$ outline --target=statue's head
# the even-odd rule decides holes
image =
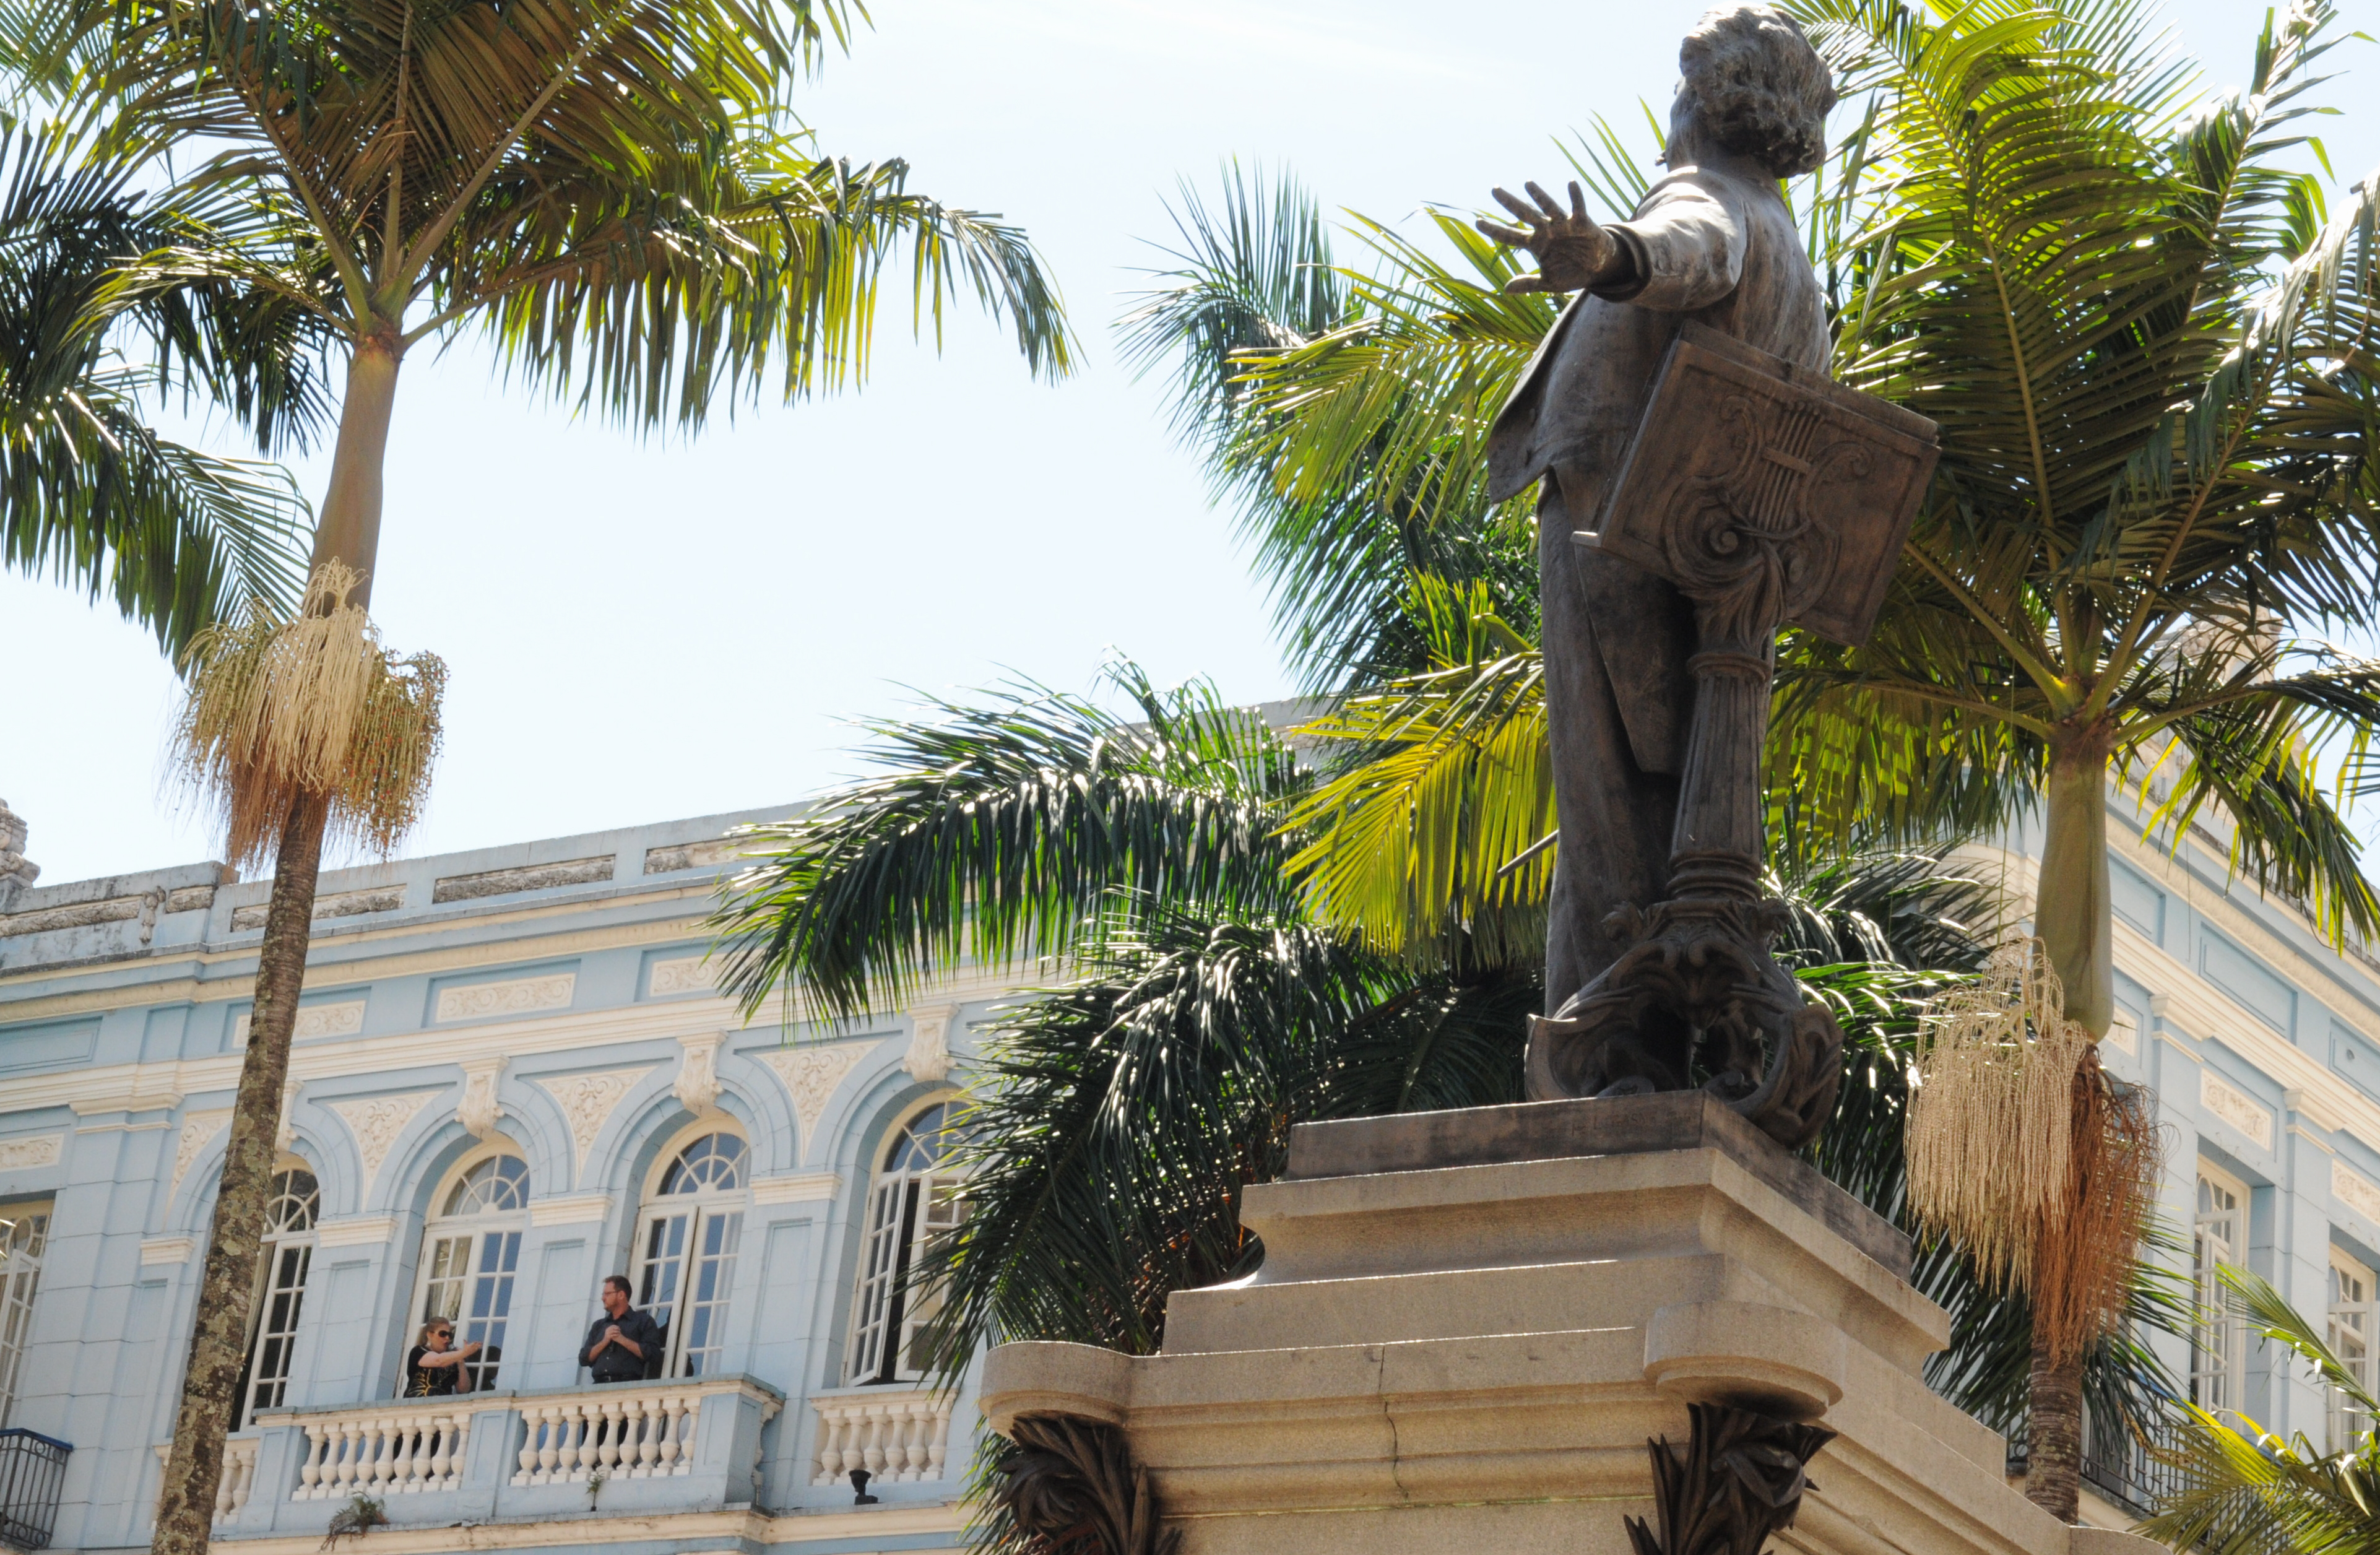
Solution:
[[[1682,162],[1678,138],[1746,157],[1777,177],[1791,176],[1815,169],[1826,156],[1825,120],[1837,100],[1830,70],[1791,18],[1767,4],[1735,3],[1709,10],[1687,35],[1681,48],[1682,84],[1672,117],[1671,163]]]

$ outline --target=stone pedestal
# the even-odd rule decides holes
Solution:
[[[1813,1461],[1797,1523],[1774,1548],[1849,1555],[2083,1555],[2155,1551],[2145,1540],[2063,1527],[2004,1483],[2004,1440],[1926,1391],[1918,1368],[1948,1338],[1948,1316],[1907,1284],[1910,1245],[1891,1227],[1706,1096],[1677,1093],[1612,1100],[1568,1100],[1300,1126],[1285,1180],[1248,1189],[1243,1217],[1267,1248],[1263,1267],[1249,1279],[1173,1296],[1161,1354],[1143,1358],[1055,1342],[1006,1344],[990,1355],[980,1404],[997,1429],[1023,1414],[1075,1415],[1120,1426],[1190,1555],[1628,1555],[1622,1515],[1653,1516],[1647,1438],[1687,1439],[1689,1401],[1724,1400],[1815,1420],[1839,1434]]]

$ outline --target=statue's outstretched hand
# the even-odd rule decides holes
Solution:
[[[1493,197],[1526,226],[1526,231],[1483,220],[1476,224],[1481,232],[1505,245],[1526,249],[1538,261],[1538,274],[1508,280],[1503,289],[1508,293],[1572,292],[1592,285],[1609,270],[1615,257],[1616,240],[1587,215],[1580,185],[1574,180],[1568,185],[1572,209],[1565,213],[1557,201],[1533,181],[1524,185],[1536,208],[1498,187]]]

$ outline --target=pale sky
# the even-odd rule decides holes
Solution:
[[[377,614],[392,647],[436,650],[450,663],[446,747],[428,820],[406,851],[439,852],[792,801],[852,772],[850,717],[898,711],[909,686],[951,693],[1015,674],[1084,690],[1111,650],[1137,657],[1161,683],[1205,674],[1235,700],[1267,700],[1290,689],[1228,513],[1210,507],[1195,464],[1168,440],[1159,380],[1135,384],[1120,366],[1110,325],[1171,229],[1163,206],[1181,177],[1210,189],[1221,158],[1293,169],[1326,204],[1400,220],[1427,202],[1481,205],[1489,187],[1566,171],[1551,142],[1600,111],[1626,126],[1673,87],[1677,40],[1704,0],[1429,6],[1408,0],[873,0],[874,23],[801,102],[823,150],[856,161],[905,155],[914,189],[1025,225],[1057,274],[1086,350],[1082,371],[1057,387],[1033,382],[999,333],[962,315],[941,354],[909,345],[905,312],[880,333],[873,382],[837,399],[750,408],[697,438],[646,441],[507,392],[472,339],[407,362],[391,445]],[[0,795],[26,820],[45,885],[213,856],[214,838],[160,796],[160,758],[176,685],[151,638],[51,583],[0,573]],[[2215,87],[2244,79],[2262,7],[2231,0],[2180,0],[2166,12]],[[2380,54],[2350,42],[2330,57],[2350,74],[2325,94],[2349,111],[2321,127],[2341,176],[2351,180],[2380,162],[2380,109],[2364,107]],[[298,467],[319,499],[328,454]],[[2380,7],[2348,0],[2350,25]]]

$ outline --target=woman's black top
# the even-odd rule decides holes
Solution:
[[[448,1396],[455,1393],[459,1366],[423,1367],[419,1364],[423,1356],[431,1353],[424,1346],[416,1345],[409,1352],[407,1362],[407,1383],[404,1397]]]

